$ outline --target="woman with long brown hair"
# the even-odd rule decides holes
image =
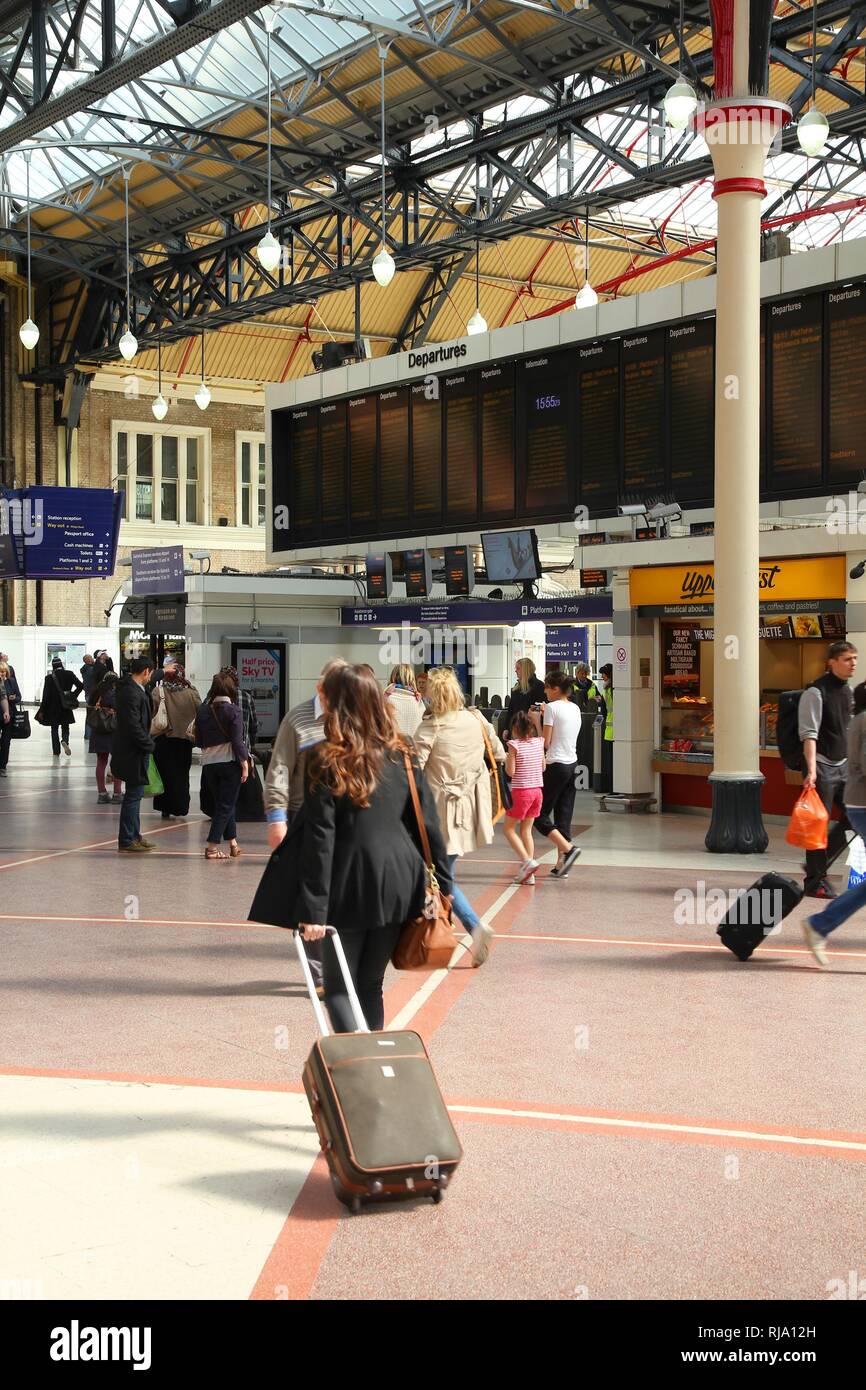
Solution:
[[[395,727],[370,666],[348,665],[327,670],[319,689],[325,711],[324,740],[309,753],[305,774],[305,799],[302,813],[297,816],[277,854],[287,905],[280,922],[302,928],[305,940],[321,940],[328,924],[338,931],[367,1024],[374,1031],[385,1023],[382,989],[385,971],[404,922],[422,912],[426,890],[426,878],[404,758],[407,743]],[[330,936],[323,943],[325,1000],[335,1032],[353,1031],[355,1026]],[[434,803],[413,757],[414,774],[440,888],[445,895],[451,893],[451,878]],[[265,902],[258,897],[250,913],[252,920],[274,920]]]

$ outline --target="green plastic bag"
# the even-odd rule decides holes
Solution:
[[[164,794],[164,786],[155,762],[153,754],[148,756],[148,780],[142,795],[145,797],[152,797]]]

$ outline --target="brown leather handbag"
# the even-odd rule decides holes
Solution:
[[[491,796],[491,811],[492,823],[494,827],[505,814],[508,805],[503,794],[504,780],[504,773],[496,759],[493,747],[487,731],[486,723],[482,715],[473,709],[472,712],[479,722],[485,746],[487,764],[489,769]]]
[[[420,837],[427,875],[427,889],[424,909],[419,916],[405,923],[392,955],[392,964],[397,970],[428,971],[447,967],[455,949],[460,943],[451,924],[451,899],[441,893],[435,873],[427,832],[410,757],[404,752],[405,767]]]

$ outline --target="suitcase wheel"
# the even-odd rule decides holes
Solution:
[[[381,1182],[377,1180],[372,1180],[367,1184],[371,1195],[377,1196],[383,1192],[383,1186]]]
[[[438,1186],[431,1194],[431,1199],[434,1204],[439,1204],[443,1199],[445,1194],[442,1188]]]
[[[349,1209],[354,1216],[361,1211],[361,1201],[359,1196],[353,1196],[349,1204]]]

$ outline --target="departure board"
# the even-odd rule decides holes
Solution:
[[[379,397],[379,484],[380,494],[379,517],[383,529],[409,521],[409,395],[407,386],[383,391]]]
[[[291,523],[294,533],[299,536],[316,534],[318,530],[317,498],[318,446],[318,409],[309,408],[292,411],[292,436],[291,471],[292,512]]]
[[[469,521],[476,518],[478,505],[477,404],[477,374],[468,372],[445,378],[442,387],[445,421],[445,474],[446,520],[451,521]]]
[[[623,399],[623,488],[626,495],[639,494],[646,497],[665,488],[665,355],[664,330],[654,330],[623,338],[622,357]]]
[[[619,489],[620,429],[620,342],[615,340],[580,346],[577,351],[578,419],[577,423],[579,498],[583,505],[592,508],[615,503]]]
[[[412,520],[420,526],[440,524],[442,509],[442,423],[441,402],[438,390],[434,393],[427,382],[410,386],[411,416],[412,472]]]
[[[570,353],[529,358],[523,363],[522,386],[524,416],[523,445],[523,485],[522,508],[529,514],[553,514],[568,510],[570,501],[569,454],[569,375]]]
[[[291,549],[294,544],[293,501],[291,481],[292,426],[290,410],[273,412],[271,423],[271,503],[272,513],[268,523],[271,529],[272,547],[275,552]]]
[[[346,508],[347,490],[346,481],[347,459],[347,406],[345,401],[324,403],[320,408],[321,513],[323,534],[342,534],[346,528]]]
[[[690,324],[678,325],[667,330],[670,422],[670,490],[678,503],[693,500],[709,500],[713,497],[714,425],[714,320],[706,319]]]
[[[515,449],[515,406],[514,367],[510,365],[482,368],[480,374],[481,480],[482,493],[481,510],[485,521],[504,520],[514,517],[516,504]]]
[[[856,483],[866,468],[866,290],[860,285],[828,293],[829,400],[828,407],[828,482]]]
[[[822,354],[822,298],[817,294],[770,306],[768,318],[770,338],[770,472],[771,485],[786,490],[820,483],[822,475],[821,436]]]
[[[376,512],[377,403],[375,396],[362,396],[349,400],[350,476],[350,511],[351,529],[356,534],[369,534],[375,530]]]

